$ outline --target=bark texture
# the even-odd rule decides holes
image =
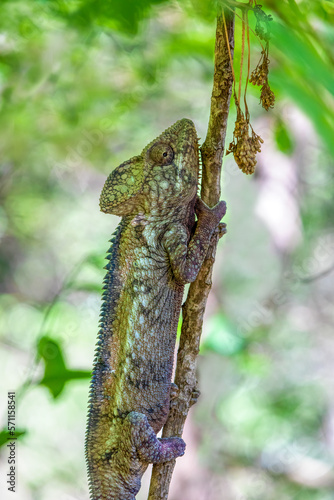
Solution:
[[[196,280],[190,286],[187,299],[182,308],[183,321],[180,342],[177,359],[175,382],[179,390],[178,396],[174,401],[167,421],[163,429],[162,437],[182,436],[183,427],[196,390],[196,360],[199,350],[203,319],[206,304],[212,283],[212,271],[219,235],[217,234],[212,240],[208,253]],[[201,148],[203,168],[202,174],[201,195],[204,202],[211,207],[217,204],[220,198],[221,169],[224,150],[228,115],[233,83],[232,71],[229,52],[225,33],[224,18],[222,12],[217,16],[214,75],[209,124],[206,139]],[[151,481],[148,500],[167,500],[169,487],[176,460],[153,466]],[[234,45],[234,12],[225,10],[225,22],[232,58]]]

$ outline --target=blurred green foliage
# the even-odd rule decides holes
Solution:
[[[44,360],[45,366],[44,374],[43,378],[39,381],[39,385],[43,385],[49,389],[54,398],[57,398],[63,390],[66,383],[72,380],[89,378],[91,374],[91,371],[76,370],[69,370],[66,366],[61,348],[57,342],[47,336],[43,336],[38,343],[37,352],[38,356]]]
[[[6,0],[0,5],[0,276],[0,314],[1,346],[0,361],[4,369],[3,391],[18,389],[18,435],[26,435],[19,448],[22,498],[58,498],[65,490],[75,498],[87,498],[83,447],[89,374],[93,359],[107,239],[118,221],[98,213],[98,196],[106,176],[112,168],[138,152],[167,126],[185,116],[193,119],[203,139],[208,121],[213,69],[216,2],[200,0],[150,1]],[[262,7],[273,16],[269,81],[276,95],[276,109],[267,113],[260,108],[258,90],[248,86],[248,98],[254,129],[266,140],[255,179],[244,178],[229,156],[224,162],[223,195],[228,201],[228,233],[216,259],[213,296],[205,322],[199,367],[202,396],[195,408],[195,419],[200,437],[200,460],[219,492],[231,483],[230,498],[332,500],[333,475],[317,473],[309,464],[316,463],[318,468],[333,467],[332,346],[334,287],[332,281],[334,238],[333,230],[334,80],[334,9],[332,1],[286,0],[280,2],[266,0]],[[262,48],[251,32],[251,66],[255,68]],[[235,68],[240,64],[241,22],[236,18]],[[293,231],[292,243],[283,244],[278,235]],[[235,109],[232,103],[227,142],[231,139]],[[4,418],[0,444],[5,444],[7,431]],[[209,484],[197,485],[199,497]],[[250,24],[254,29],[254,16],[249,13]],[[271,198],[263,209],[265,194]]]
[[[293,152],[294,148],[293,140],[287,128],[283,122],[279,120],[278,120],[276,124],[275,131],[275,138],[277,146],[279,150],[286,154],[290,154]]]

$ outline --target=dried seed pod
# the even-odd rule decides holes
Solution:
[[[251,74],[249,81],[254,85],[261,86],[261,90],[260,101],[264,109],[268,110],[274,106],[275,96],[269,85],[268,81],[269,65],[270,61],[267,55],[267,50],[263,50],[261,53],[261,57],[259,62],[257,66]]]
[[[260,101],[262,105],[262,107],[268,111],[269,109],[274,107],[275,100],[275,96],[268,83],[267,82],[262,86],[261,90]]]
[[[234,158],[239,168],[248,175],[254,173],[256,164],[256,153],[261,151],[261,143],[263,143],[262,138],[255,133],[241,109],[239,104],[236,99],[237,111],[237,117],[233,134],[233,140],[230,144],[226,154],[233,153]],[[250,133],[250,128],[251,130],[251,136]]]
[[[251,74],[249,81],[253,84],[259,86],[265,85],[263,84],[268,81],[269,63],[270,62],[267,56],[267,54],[265,50],[261,51],[261,56],[258,64]]]

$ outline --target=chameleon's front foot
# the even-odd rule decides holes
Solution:
[[[199,221],[206,227],[210,229],[212,233],[217,227],[223,217],[226,213],[226,201],[221,201],[216,205],[212,208],[210,208],[198,197],[196,201],[195,207],[195,211]]]

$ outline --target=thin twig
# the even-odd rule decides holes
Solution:
[[[240,71],[239,81],[238,96],[238,102],[240,103],[241,94],[242,78],[243,60],[244,56],[245,36],[245,21],[244,16],[245,18],[245,13],[243,10],[242,15],[242,45],[241,52]]]
[[[233,81],[234,86],[234,90],[235,88],[236,81],[235,76],[233,64],[233,58],[231,52],[230,44],[228,43],[229,39],[228,34],[225,17],[224,11],[223,10],[222,15],[223,22],[225,37],[225,39],[227,43],[227,47],[228,51],[230,64],[231,68]]]
[[[262,50],[265,50],[265,48],[262,43],[260,38],[259,37],[253,29],[249,27],[249,29],[252,33],[257,39],[261,46]],[[225,7],[232,13],[241,20],[242,20],[242,16],[241,16],[235,12],[234,12],[233,8],[229,7],[230,6],[226,4]],[[250,7],[248,7],[247,11],[252,10],[254,10]],[[237,1],[236,3],[238,3]],[[239,8],[241,8],[240,6]],[[231,4],[232,6],[232,3]]]
[[[300,282],[305,283],[310,283],[320,279],[326,276],[331,273],[334,269],[334,264],[332,265],[326,269],[315,275],[302,278],[300,278]]]
[[[244,96],[245,114],[246,120],[249,120],[249,113],[246,96],[247,92],[248,83],[250,75],[250,50],[249,29],[248,13],[243,11],[243,17],[244,15],[246,19],[247,35],[247,43],[248,57],[247,72],[247,76],[245,86]]]

